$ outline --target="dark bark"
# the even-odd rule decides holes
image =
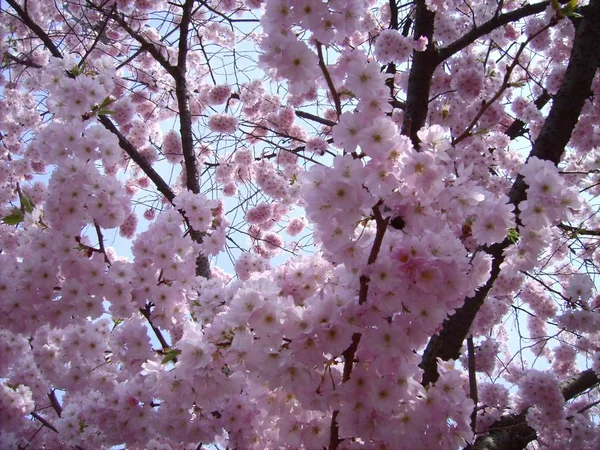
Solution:
[[[62,59],[63,57],[61,52],[48,35],[38,24],[34,22],[25,9],[22,8],[16,1],[12,0],[7,0],[7,2],[15,11],[21,20],[43,43],[53,56]]]
[[[189,90],[187,84],[187,77],[188,36],[194,0],[186,0],[183,6],[181,21],[179,27],[179,34],[178,59],[176,69],[173,73],[176,89],[176,95],[179,113],[180,129],[184,162],[186,173],[186,188],[196,194],[200,193],[200,176],[198,168],[198,162],[194,149],[194,137],[192,127],[192,120],[189,103]],[[206,278],[211,278],[210,265],[207,256],[200,254],[196,261],[196,275]],[[202,243],[204,234],[191,230],[190,235],[195,242]]]
[[[526,125],[524,122],[516,118],[506,130],[505,129],[505,134],[512,140],[524,135],[527,130]],[[545,89],[544,91],[534,102],[537,109],[540,110],[550,101],[552,97]]]
[[[119,145],[136,164],[141,168],[144,173],[154,184],[158,190],[171,204],[175,196],[170,187],[154,169],[150,163],[143,158],[135,147],[128,140],[113,123],[108,116],[101,115],[97,118],[103,126],[114,134],[119,139]]]
[[[473,445],[467,446],[465,450],[522,450],[532,441],[536,438],[536,431],[526,423],[527,410],[517,414],[508,415],[503,417],[491,426],[489,431],[484,435],[479,437]],[[595,386],[600,382],[596,373],[591,370],[586,370],[566,381],[561,386],[561,391],[566,402],[567,401]]]
[[[425,4],[425,0],[416,0],[416,15],[414,25],[414,38],[417,39],[422,36],[427,37],[429,42],[425,51],[421,52],[413,51],[411,68],[408,81],[406,105],[404,111],[404,117],[402,129],[402,134],[409,136],[414,146],[418,148],[419,140],[417,133],[426,123],[432,77],[437,66],[441,61],[433,42],[433,37],[435,13],[430,11]]]
[[[444,60],[462,50],[480,38],[502,26],[529,16],[543,12],[549,5],[550,1],[546,1],[538,3],[530,4],[507,13],[495,16],[486,22],[474,28],[463,36],[447,46],[439,50],[440,59]],[[567,0],[562,0],[558,3],[566,3]]]
[[[418,149],[419,145],[418,130],[426,124],[430,94],[430,88],[434,72],[439,64],[485,35],[504,25],[544,11],[551,2],[546,1],[532,4],[504,14],[497,15],[488,21],[474,28],[463,36],[444,48],[436,49],[433,42],[433,37],[435,13],[428,10],[424,1],[417,0],[416,5],[415,24],[413,36],[415,40],[424,35],[429,41],[427,48],[424,52],[413,51],[412,61],[407,90],[407,99],[404,110],[404,118],[402,128],[402,133],[410,137],[414,146]],[[568,0],[559,0],[559,3],[566,3]]]
[[[97,6],[98,11],[104,13],[106,17],[105,26],[109,17],[116,21],[135,39],[139,42],[143,49],[151,53],[164,68],[173,76],[176,86],[176,95],[180,112],[180,126],[188,189],[195,193],[199,193],[199,171],[193,147],[193,136],[191,116],[189,106],[189,94],[186,81],[188,44],[187,39],[194,0],[187,0],[183,6],[182,19],[180,23],[180,33],[179,52],[177,66],[172,66],[154,45],[147,42],[127,24],[124,18],[115,12],[113,7],[108,13]],[[174,198],[174,193],[168,185],[156,171],[141,156],[137,150],[116,127],[109,117],[100,115],[98,119],[107,129],[117,136],[120,146],[144,172],[155,185],[161,194],[171,202]],[[53,56],[63,59],[62,53],[50,37],[29,15],[26,10],[13,0],[7,0],[8,4],[14,9],[20,19],[43,43]],[[196,260],[196,274],[210,279],[210,265],[207,257],[201,254]],[[203,234],[191,230],[190,235],[195,242],[202,243]]]
[[[563,82],[554,100],[550,112],[534,145],[529,157],[535,156],[541,159],[551,161],[557,166],[577,122],[583,106],[588,96],[595,73],[600,61],[600,53],[597,49],[600,44],[600,0],[592,0],[589,6],[584,9],[584,18],[578,20],[578,25],[568,66]],[[447,319],[438,335],[432,337],[426,349],[420,366],[424,370],[423,385],[436,381],[438,377],[436,357],[440,357],[444,360],[457,359],[464,341],[475,317],[499,273],[504,258],[503,251],[511,244],[506,238],[503,242],[483,249],[493,257],[492,271],[489,279],[485,285],[478,290],[475,296],[466,299],[464,305],[456,311],[454,315]],[[526,198],[526,184],[520,175],[511,188],[509,195],[510,202],[518,209],[518,204]]]
[[[62,53],[50,38],[46,32],[36,23],[33,20],[29,15],[26,10],[20,7],[18,3],[13,0],[5,0],[15,11],[19,17],[23,22],[44,44],[50,53],[56,58],[62,59]]]
[[[180,35],[179,42],[177,68],[174,75],[176,90],[176,94],[180,118],[180,129],[186,173],[186,184],[188,189],[195,193],[200,193],[199,178],[197,159],[194,151],[192,121],[189,103],[189,92],[186,79],[187,71],[188,41],[188,36],[192,10],[193,6],[193,0],[187,0],[183,6],[182,17],[179,28]],[[206,276],[203,273],[197,275]]]

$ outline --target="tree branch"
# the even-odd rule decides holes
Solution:
[[[122,14],[119,14],[116,10],[109,16],[114,20],[134,39],[138,42],[143,50],[147,50],[158,63],[170,74],[174,77],[176,72],[176,66],[171,65],[168,60],[153,43],[148,41],[132,28],[127,22]],[[88,0],[87,3],[91,8],[103,13],[107,14],[105,10],[100,6],[95,5],[94,3]]]
[[[55,427],[43,417],[37,413],[32,411],[31,416],[33,417],[37,420],[44,426],[48,428],[56,433],[58,433],[58,431],[56,427]]]
[[[323,118],[313,114],[298,110],[296,110],[295,113],[298,117],[314,121],[327,126],[332,126],[336,125],[336,122]]]
[[[469,397],[473,400],[474,404],[474,408],[471,415],[471,429],[476,433],[477,413],[478,395],[477,384],[476,367],[475,354],[475,350],[472,336],[467,338],[468,358],[469,391]]]
[[[151,164],[142,157],[138,151],[118,129],[107,115],[99,115],[98,119],[103,126],[116,135],[119,141],[119,145],[137,165],[141,168],[145,175],[149,177],[161,194],[172,204],[175,195],[168,184],[163,179],[154,169]]]
[[[170,349],[170,345],[167,342],[163,335],[161,330],[155,326],[151,318],[150,305],[151,304],[147,304],[144,308],[139,309],[140,313],[146,318],[154,333],[157,338],[162,346],[163,350],[167,350]]]
[[[42,66],[29,60],[30,59],[21,59],[14,55],[10,53],[6,52],[4,55],[9,59],[20,65],[31,68],[38,68],[36,69],[42,68]]]
[[[564,224],[560,223],[562,224],[557,225],[561,230],[572,233],[576,235],[595,236],[600,236],[600,230],[585,229],[571,226]]]
[[[50,393],[47,394],[50,401],[51,405],[56,412],[59,418],[62,414],[62,407],[57,397],[56,396],[55,391],[53,388]]]
[[[15,11],[21,19],[26,26],[41,40],[54,57],[60,58],[62,59],[63,57],[61,52],[48,35],[49,34],[45,33],[39,25],[33,21],[27,12],[17,4],[15,0],[7,0],[7,2]]]
[[[342,113],[341,103],[339,94],[335,88],[335,86],[327,68],[324,58],[322,50],[322,44],[317,41],[317,50],[319,62],[319,67],[320,67],[325,79],[335,106],[335,108],[338,118]]]
[[[95,49],[99,41],[102,41],[106,27],[108,24],[111,15],[115,10],[117,5],[115,2],[111,7],[109,14],[105,18],[101,25],[96,31],[97,35],[89,49],[86,50],[86,52],[78,64],[79,67],[82,68],[86,60],[94,49]]]
[[[534,156],[558,164],[578,120],[584,103],[587,99],[596,70],[600,61],[600,54],[597,50],[597,44],[600,40],[600,0],[592,0],[585,10],[585,16],[581,19],[573,19],[579,22],[577,28],[569,63],[561,86],[554,99],[552,107],[529,156]],[[474,319],[500,272],[500,267],[504,259],[504,251],[511,243],[507,238],[502,242],[483,249],[493,257],[491,275],[485,285],[478,290],[474,296],[466,299],[464,305],[445,321],[440,332],[431,338],[424,352],[420,366],[424,371],[422,385],[435,382],[438,377],[436,357],[444,360],[457,359],[464,341]],[[518,220],[518,204],[526,198],[526,184],[520,174],[510,189],[509,200],[515,207]]]
[[[407,97],[402,128],[402,134],[409,136],[414,146],[418,149],[419,139],[416,133],[425,125],[428,109],[432,77],[435,70],[440,61],[437,51],[434,46],[433,36],[435,13],[430,11],[427,7],[424,0],[416,0],[416,13],[414,31],[414,38],[417,39],[422,36],[426,37],[429,42],[425,51],[421,52],[413,51],[412,57],[413,61],[409,76],[407,91]]]
[[[467,446],[465,450],[523,450],[531,441],[535,440],[537,436],[535,430],[527,424],[526,420],[528,409],[527,409],[518,414],[512,414],[501,418],[491,426],[488,432],[484,435],[479,437],[474,444]],[[592,370],[586,370],[562,383],[560,388],[566,402],[567,401],[597,385],[600,381],[596,373]]]
[[[379,254],[385,233],[389,222],[389,218],[383,219],[379,208],[380,204],[376,204],[372,209],[376,224],[376,233],[372,247],[368,259],[367,266],[375,263]],[[362,336],[360,333],[353,333],[351,345],[343,352],[344,362],[342,382],[347,382],[350,378],[353,367],[356,352]],[[337,410],[333,412],[331,424],[331,438],[329,450],[336,450],[341,442],[338,435],[338,426],[336,420],[338,412]],[[366,303],[369,286],[369,277],[365,275],[361,275],[360,279],[359,298],[359,304]]]
[[[513,140],[520,136],[524,134],[526,130],[526,124],[519,119],[515,119],[511,124],[504,132],[511,140]],[[543,93],[534,101],[534,104],[539,111],[550,101],[552,97],[547,90],[544,89]]]
[[[465,48],[479,38],[484,36],[489,33],[502,26],[529,16],[543,12],[549,5],[550,1],[545,1],[537,3],[530,4],[515,10],[494,17],[488,21],[474,28],[463,36],[447,46],[440,49],[439,54],[440,62],[445,60]],[[563,0],[558,3],[566,3],[566,0]]]
[[[176,95],[180,118],[180,129],[184,159],[186,171],[186,187],[195,194],[200,192],[199,176],[197,160],[194,150],[192,125],[192,121],[189,103],[189,95],[186,78],[187,72],[188,36],[192,9],[194,2],[193,0],[186,0],[183,6],[183,11],[180,26],[179,47],[177,69],[174,74],[176,90]]]
[[[554,17],[548,24],[532,35],[524,42],[520,46],[514,57],[513,61],[506,70],[502,84],[496,93],[492,96],[490,100],[484,102],[475,116],[465,130],[457,138],[452,141],[452,146],[454,146],[471,135],[471,130],[475,127],[479,120],[483,115],[501,96],[510,85],[510,77],[513,71],[518,64],[520,56],[527,46],[531,41],[557,23],[557,21]]]

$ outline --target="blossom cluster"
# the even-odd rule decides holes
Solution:
[[[597,214],[600,74],[596,75],[563,158],[556,166],[542,151],[526,159],[517,148],[515,125],[535,142],[549,113],[542,103],[547,90],[558,105],[576,26],[590,19],[560,20],[555,9],[537,14],[513,1],[493,6],[449,0],[428,0],[415,11],[389,2],[366,0],[230,0],[173,4],[166,1],[60,2],[41,0],[10,10],[0,25],[0,50],[4,56],[0,80],[0,448],[144,448],[160,450],[199,448],[204,444],[243,449],[360,449],[375,448],[453,450],[473,444],[506,417],[534,429],[539,448],[590,450],[600,447],[596,386],[575,399],[567,398],[573,376],[600,377],[599,316],[594,274],[599,263]],[[455,337],[468,342],[447,361],[429,357]],[[480,35],[491,24],[524,15],[528,15]],[[184,143],[191,142],[194,155],[183,155]],[[520,96],[530,91],[540,102]]]

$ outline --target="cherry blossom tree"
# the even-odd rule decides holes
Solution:
[[[1,2],[0,186],[0,448],[147,449],[363,449],[596,449],[600,447],[600,295],[596,293],[600,238],[600,0],[517,1],[509,0],[66,0],[6,0]]]

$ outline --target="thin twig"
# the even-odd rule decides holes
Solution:
[[[150,305],[148,304],[143,308],[139,309],[140,313],[146,318],[148,322],[164,350],[170,349],[170,345],[167,342],[163,335],[161,330],[155,326],[151,318]]]
[[[338,117],[341,116],[342,112],[341,103],[339,94],[335,88],[335,86],[325,63],[322,50],[322,43],[317,43],[317,51],[319,62],[319,66],[324,76],[331,95],[335,105],[335,109]]]
[[[469,336],[467,339],[468,359],[469,381],[470,398],[474,401],[474,408],[471,414],[471,429],[476,433],[477,409],[478,399],[477,382],[476,375],[475,352],[473,341],[473,337]]]
[[[101,229],[101,228],[96,221],[97,220],[94,220],[94,224],[98,239],[98,243],[100,251],[103,253],[104,257],[105,263],[110,266],[111,262],[106,252],[103,235]]]
[[[532,35],[524,42],[520,46],[514,57],[513,61],[507,69],[501,86],[494,96],[488,101],[483,101],[479,111],[461,135],[452,141],[452,145],[454,146],[468,137],[472,136],[471,131],[475,126],[483,115],[500,97],[510,85],[510,77],[515,67],[518,65],[520,56],[530,42],[543,32],[544,32],[557,23],[556,19],[553,18],[548,24]]]
[[[58,432],[57,428],[53,426],[53,425],[40,415],[36,412],[32,412],[31,415],[33,417],[41,423],[41,424],[50,429],[56,433],[58,433]]]
[[[56,412],[59,418],[60,416],[61,418],[63,408],[62,407],[57,397],[56,396],[54,388],[50,393],[47,394],[48,397],[51,403],[51,405]]]

